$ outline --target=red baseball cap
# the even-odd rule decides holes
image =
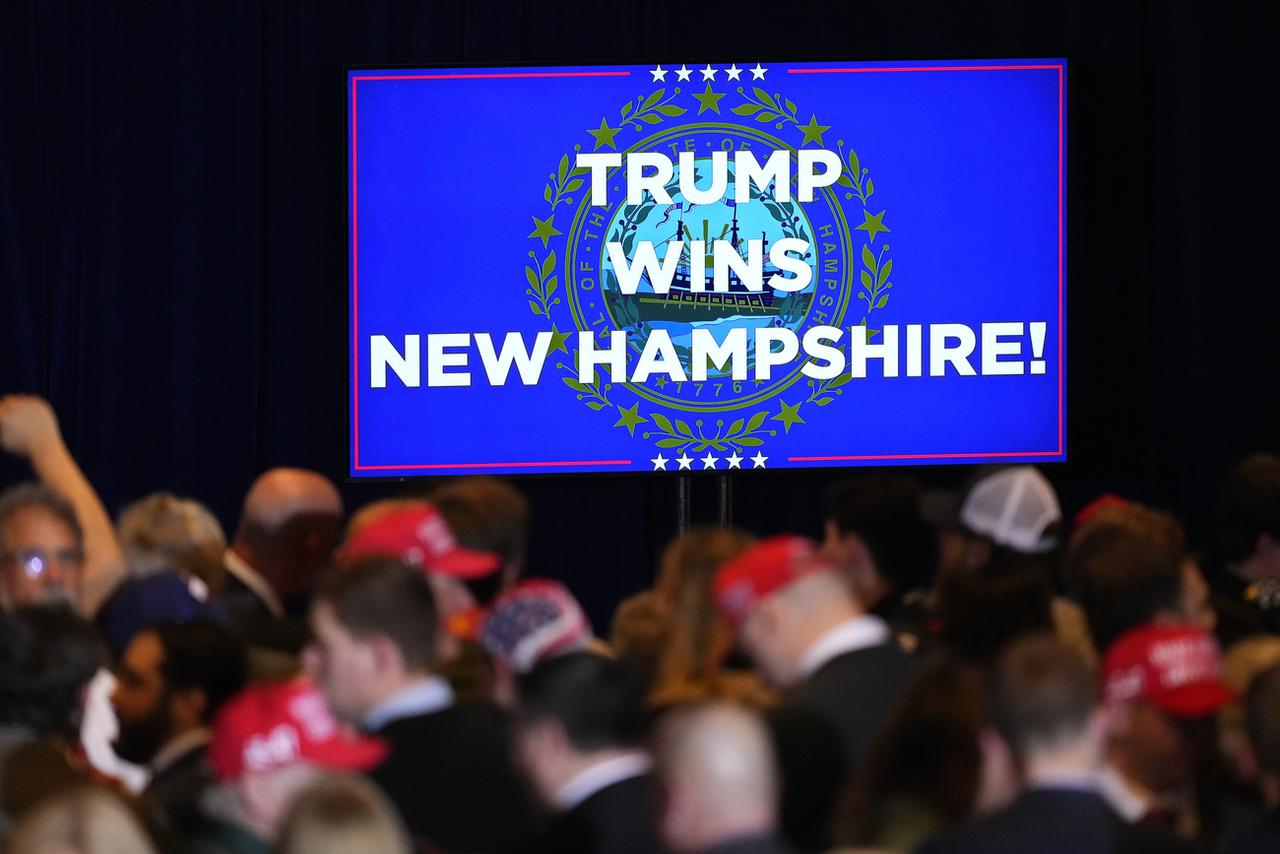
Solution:
[[[780,535],[766,539],[748,549],[724,565],[715,576],[714,585],[715,598],[719,609],[735,630],[746,620],[762,599],[798,579],[814,572],[830,568],[830,563],[820,555],[817,544],[812,540],[794,535]]]
[[[1101,673],[1104,698],[1110,702],[1126,703],[1139,699],[1147,700],[1173,715],[1184,718],[1202,717],[1236,701],[1239,696],[1223,682],[1221,654],[1217,642],[1209,632],[1193,626],[1147,624],[1127,632],[1114,642],[1104,658]]]
[[[329,769],[360,772],[367,771],[386,758],[388,750],[382,741],[348,732],[333,716],[324,698],[309,679],[302,678],[278,683],[253,684],[228,701],[214,719],[208,757],[218,780],[238,779],[248,773],[265,773],[300,762],[306,762]]]
[[[1102,511],[1114,507],[1120,508],[1133,506],[1133,502],[1112,493],[1105,493],[1084,506],[1076,515],[1073,520],[1073,530],[1078,530],[1084,527]]]
[[[348,562],[367,556],[391,556],[430,571],[464,580],[471,580],[489,575],[501,568],[502,560],[498,554],[467,549],[460,546],[439,511],[431,504],[424,502],[390,511],[356,534],[343,548],[342,559]]]

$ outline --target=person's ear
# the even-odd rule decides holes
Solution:
[[[825,524],[825,538],[822,544],[822,552],[824,556],[837,562],[842,570],[850,570],[865,560],[867,554],[865,546],[859,536],[855,533],[842,531],[833,520],[828,519]]]
[[[1104,702],[1100,704],[1096,715],[1103,739],[1104,744],[1110,741],[1126,738],[1132,725],[1132,713],[1130,707],[1124,703]]]
[[[369,643],[369,656],[375,671],[379,674],[404,670],[404,660],[399,648],[390,638],[384,635],[376,635]]]
[[[755,632],[757,637],[770,638],[776,635],[785,618],[779,596],[768,596],[758,604],[756,611],[751,617],[756,624]]]
[[[1100,754],[1104,750],[1114,728],[1114,722],[1117,711],[1113,705],[1104,703],[1097,706],[1088,718],[1087,729],[1090,743],[1095,745]]]
[[[208,704],[207,696],[201,688],[191,688],[173,692],[170,698],[172,715],[184,729],[188,729],[199,726],[203,722]]]
[[[965,568],[970,571],[980,570],[990,562],[992,551],[992,543],[984,537],[970,537],[965,550]]]
[[[524,725],[520,730],[520,748],[526,763],[532,767],[547,769],[567,751],[569,740],[562,724],[552,719],[545,719]]]
[[[981,769],[978,790],[975,794],[974,811],[975,815],[988,815],[1004,808],[1015,798],[1021,786],[1019,770],[1014,759],[1013,752],[1005,738],[992,726],[986,726],[978,733],[978,745],[981,757]]]
[[[462,648],[459,640],[448,628],[446,624],[442,623],[439,628],[437,634],[436,661],[440,663],[448,663],[457,659],[461,654]]]
[[[841,532],[835,521],[831,519],[826,519],[824,525],[824,536],[823,549],[833,553],[838,550],[841,544],[842,536]]]
[[[878,569],[875,565],[870,551],[865,542],[858,534],[848,533],[843,537],[843,547],[846,572],[853,582],[858,592],[874,587],[880,581]]]
[[[1002,763],[1010,760],[1012,753],[1006,740],[995,727],[987,725],[979,733],[979,746],[983,756],[995,762]]]

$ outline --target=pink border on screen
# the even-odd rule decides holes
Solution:
[[[630,465],[632,460],[519,461],[507,462],[439,464],[360,465],[359,457],[358,256],[357,149],[357,85],[359,81],[597,77],[630,76],[631,71],[595,71],[591,72],[514,72],[492,73],[355,76],[351,78],[351,149],[352,322],[353,468],[357,471],[375,471],[577,467]],[[1061,64],[1039,65],[987,65],[813,68],[788,69],[789,74],[1052,70],[1058,71],[1058,348],[1058,449],[1050,451],[876,455],[844,455],[788,457],[788,462],[906,461],[1051,456],[1060,456],[1063,452],[1064,437],[1063,400],[1063,300],[1064,272],[1063,265],[1064,217],[1063,204],[1064,182],[1063,142],[1065,67]]]

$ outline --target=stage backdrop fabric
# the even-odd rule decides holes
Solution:
[[[76,454],[112,509],[162,487],[202,498],[231,526],[244,488],[264,466],[299,463],[342,478],[347,466],[346,297],[345,66],[613,63],[701,65],[728,57],[757,61],[966,57],[1067,57],[1070,67],[1067,269],[1071,270],[1068,463],[1048,469],[1070,507],[1106,488],[1185,512],[1201,542],[1210,542],[1214,497],[1223,469],[1241,453],[1280,442],[1268,412],[1275,386],[1273,257],[1279,172],[1269,131],[1280,109],[1280,76],[1271,68],[1276,14],[1269,3],[1116,2],[836,3],[703,3],[680,8],[657,2],[336,2],[321,0],[136,3],[8,0],[0,12],[0,391],[32,391],[52,399]],[[646,583],[662,542],[674,532],[675,479],[591,479],[520,481],[535,504],[533,567],[576,585],[598,623],[620,596]],[[734,517],[759,531],[818,530],[824,473],[786,472],[734,480]],[[710,519],[715,498],[710,477],[695,484],[695,512]],[[392,491],[392,485],[354,484],[345,491],[352,504]],[[0,483],[25,476],[21,466],[3,461]],[[927,478],[954,479],[963,471],[916,471]]]

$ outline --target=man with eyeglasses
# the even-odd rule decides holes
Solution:
[[[123,562],[112,523],[101,501],[65,444],[53,409],[44,399],[28,395],[0,395],[0,449],[28,462],[39,483],[20,484],[0,495],[0,613],[33,603],[70,602],[87,618],[92,618],[123,576]],[[147,779],[144,771],[121,761],[110,748],[118,727],[109,699],[116,682],[108,670],[102,668],[87,688],[80,741],[92,765],[103,774],[118,779],[134,792],[141,790]]]
[[[81,613],[90,619],[123,576],[123,562],[112,523],[101,501],[65,444],[53,409],[44,399],[28,395],[0,395],[0,449],[28,461],[40,486],[18,486],[0,500],[0,608],[12,608],[28,602],[71,597]]]
[[[13,487],[0,495],[0,613],[6,613],[26,606],[65,603],[73,607],[78,603],[84,560],[82,529],[70,504],[45,486],[27,483]],[[101,669],[87,687],[81,731],[82,742],[91,763],[102,773],[120,780],[133,790],[140,790],[147,780],[142,769],[129,766],[115,757],[110,745],[118,728],[108,699],[116,683],[109,670]]]
[[[35,484],[21,484],[0,495],[0,610],[8,610],[26,605],[60,603],[74,605],[78,598],[79,578],[84,559],[82,530],[69,503],[45,487]]]

